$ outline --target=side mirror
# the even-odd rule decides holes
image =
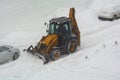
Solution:
[[[47,34],[49,31],[50,30],[46,30]]]
[[[44,25],[48,27],[47,28],[46,32],[49,33],[49,24],[45,22]]]
[[[8,52],[11,52],[11,50],[8,50]]]
[[[44,25],[48,27],[49,25],[49,24],[45,22]]]

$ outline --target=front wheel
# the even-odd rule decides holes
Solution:
[[[52,50],[50,54],[51,60],[54,61],[60,58],[61,54],[60,50]]]
[[[19,56],[16,52],[13,56],[13,60],[16,60]]]

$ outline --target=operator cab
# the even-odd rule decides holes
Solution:
[[[57,34],[62,35],[63,34],[64,35],[72,33],[71,32],[71,26],[70,28],[71,24],[71,20],[69,18],[63,17],[59,17],[61,18],[54,18],[50,20],[49,29],[49,34]]]
[[[72,33],[70,32],[72,32],[71,29],[72,31],[71,27],[72,29],[71,19],[64,17],[60,17],[58,18],[54,18],[50,20],[49,29],[49,34],[57,34],[59,36],[59,40],[60,44],[64,44],[67,39],[69,38]]]

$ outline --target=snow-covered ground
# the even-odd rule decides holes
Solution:
[[[73,80],[120,80],[120,26],[120,20],[112,21],[114,22],[105,21],[101,21],[97,19],[98,11],[102,8],[107,5],[108,6],[111,4],[118,4],[120,1],[118,0],[80,0],[49,0],[51,1],[45,0],[1,0],[0,3],[0,45],[11,45],[16,47],[20,49],[21,53],[20,52],[21,56],[15,61],[0,65],[0,80],[57,80],[68,80],[66,79]],[[46,27],[44,26],[44,22],[48,22],[50,18],[54,17],[63,16],[68,16],[70,6],[71,7],[75,7],[76,11],[76,17],[81,33],[81,47],[79,47],[75,53],[50,63],[46,65],[43,65],[41,60],[37,57],[23,52],[23,49],[28,47],[28,46],[32,44],[34,45],[39,41],[42,36],[46,34],[45,29],[46,31]]]

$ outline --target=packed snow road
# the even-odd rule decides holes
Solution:
[[[119,41],[117,42],[120,43],[120,39],[116,36],[120,36],[118,33],[119,33],[119,20],[112,22],[107,22],[104,24],[104,22],[97,20],[104,25],[101,26],[91,26],[96,28],[96,30],[87,31],[83,33],[82,32],[81,41],[82,43],[80,48],[73,54],[69,55],[54,62],[50,62],[49,64],[45,65],[44,66],[42,62],[39,58],[28,53],[23,53],[23,49],[28,47],[31,44],[33,44],[37,42],[44,33],[45,35],[45,31],[44,30],[39,32],[14,32],[7,35],[0,39],[1,44],[7,44],[15,46],[19,48],[21,52],[21,55],[19,59],[13,62],[7,63],[3,65],[0,66],[0,75],[3,77],[0,77],[0,79],[4,79],[9,80],[7,79],[16,80],[16,79],[20,80],[31,79],[29,80],[38,79],[44,79],[45,76],[48,76],[48,79],[54,79],[54,76],[52,75],[60,76],[58,77],[63,76],[62,73],[64,73],[64,78],[68,79],[68,77],[67,75],[73,75],[72,80],[73,78],[75,79],[79,78],[88,79],[84,77],[86,76],[90,78],[89,79],[98,79],[98,76],[100,79],[104,79],[115,80],[120,78],[120,77],[116,75],[117,73],[120,74],[119,71],[112,69],[112,73],[107,73],[110,72],[111,72],[111,68],[107,69],[103,67],[106,67],[101,65],[96,63],[99,62],[99,60],[103,59],[102,61],[104,62],[106,54],[104,53],[106,52],[113,47],[113,49],[115,45],[115,41]],[[103,45],[104,44],[108,47],[106,51],[105,47]],[[108,55],[107,58],[111,57],[113,54],[111,53],[112,55]],[[120,66],[117,62],[114,65]],[[85,26],[84,28],[88,28],[90,26]],[[84,30],[82,27],[79,29]],[[98,61],[97,62],[96,56],[98,59]],[[108,76],[113,76],[111,77],[106,77]],[[95,24],[98,25],[99,25],[99,23]],[[28,77],[28,76],[32,76],[33,77]],[[118,48],[120,47],[118,44]],[[116,54],[116,55],[120,55],[120,54]],[[113,64],[109,64],[110,66]],[[98,66],[102,66],[102,68],[100,67]],[[4,77],[7,76],[7,78]],[[27,37],[25,36],[28,35]],[[102,53],[104,54],[99,54]],[[108,61],[109,63],[109,58]],[[43,76],[38,76],[41,75]],[[93,76],[95,75],[96,77]]]

